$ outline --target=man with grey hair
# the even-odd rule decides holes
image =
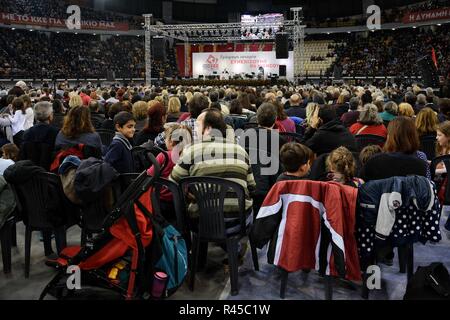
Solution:
[[[340,117],[341,121],[346,127],[350,127],[357,122],[360,115],[360,110],[359,110],[361,103],[361,101],[359,97],[352,97],[349,102],[349,111],[345,113]]]
[[[38,102],[34,107],[34,111],[36,122],[36,124],[25,132],[23,136],[23,142],[20,148],[20,160],[31,160],[34,164],[42,167],[47,170],[49,170],[51,159],[51,155],[54,149],[56,137],[59,131],[58,129],[50,125],[53,118],[53,108],[50,102],[42,101],[44,102]]]
[[[291,107],[286,110],[286,114],[290,117],[296,117],[304,119],[306,119],[306,109],[307,108],[303,107],[303,102],[300,95],[296,93],[291,96],[289,102],[290,106]]]
[[[426,96],[423,94],[418,94],[417,97],[417,102],[414,108],[416,114],[417,114],[424,108],[427,103]]]

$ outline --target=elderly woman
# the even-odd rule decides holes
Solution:
[[[139,101],[134,103],[132,107],[132,111],[136,124],[135,129],[139,131],[143,129],[145,127],[147,120],[148,104],[144,101]]]
[[[387,136],[387,128],[383,125],[383,121],[378,113],[378,108],[373,104],[366,104],[360,113],[359,119],[357,123],[353,124],[350,128],[350,132],[354,135],[368,134],[377,135],[386,138]]]
[[[395,102],[391,101],[389,102],[387,102],[384,106],[384,112],[380,113],[380,116],[386,125],[391,121],[397,117],[398,113],[398,106]]]

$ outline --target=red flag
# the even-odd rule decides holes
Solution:
[[[432,56],[432,59],[437,70],[438,67],[438,64],[436,54],[436,52],[434,48],[432,48],[432,54],[431,52]]]

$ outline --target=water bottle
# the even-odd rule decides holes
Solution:
[[[153,278],[153,282],[151,292],[152,297],[157,298],[161,298],[164,294],[164,290],[165,292],[168,277],[166,273],[162,272],[155,272]]]

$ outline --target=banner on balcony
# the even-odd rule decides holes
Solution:
[[[33,16],[27,15],[23,15],[12,13],[0,13],[0,23],[7,24],[15,24],[35,26],[61,28],[67,28],[65,19],[56,18],[40,17]],[[128,31],[129,27],[128,23],[121,23],[105,21],[81,21],[81,29],[96,30],[124,31]]]
[[[266,79],[272,74],[279,75],[279,65],[286,65],[286,78],[292,81],[294,77],[293,70],[293,51],[289,52],[289,59],[276,59],[276,55],[275,51],[260,52],[219,52],[193,53],[193,77],[197,78],[201,75],[205,76],[217,75],[223,78],[234,78],[236,75],[247,80],[252,75],[255,79],[262,75]]]
[[[410,12],[406,13],[404,17],[403,18],[403,23],[407,24],[410,23],[414,23],[426,21],[436,20],[449,19],[450,17],[450,8],[442,8],[438,9],[425,11]]]

